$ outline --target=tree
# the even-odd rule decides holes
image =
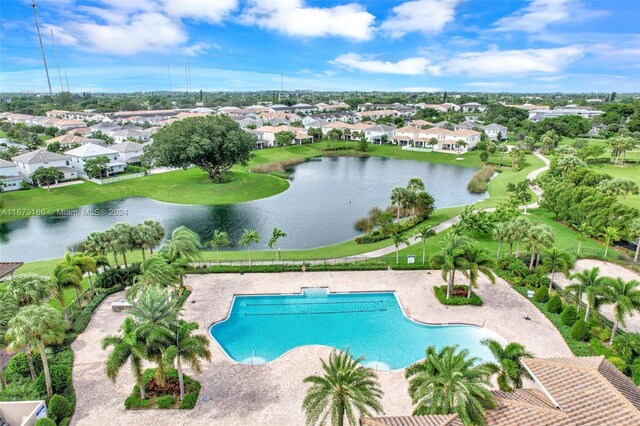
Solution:
[[[557,272],[562,272],[568,279],[570,275],[569,270],[574,265],[574,260],[568,253],[560,251],[552,247],[552,248],[543,252],[543,268],[551,274],[549,286],[549,290],[552,290],[554,284],[555,274]]]
[[[167,258],[161,254],[155,254],[143,261],[140,265],[140,274],[135,277],[133,284],[127,293],[128,299],[135,299],[140,291],[144,290],[152,286],[157,286],[164,289],[169,288],[175,289],[180,283],[179,268],[169,262]]]
[[[346,417],[348,424],[354,426],[358,424],[360,416],[370,416],[372,411],[376,413],[382,412],[381,400],[382,396],[382,391],[377,381],[377,376],[373,370],[359,365],[363,358],[353,359],[348,352],[340,352],[333,350],[329,356],[328,362],[321,360],[323,373],[321,376],[315,375],[306,377],[303,382],[310,385],[303,402],[307,425],[323,425],[329,420],[333,426],[344,426]]]
[[[79,291],[83,290],[81,282],[82,278],[82,273],[79,267],[72,265],[59,264],[54,270],[51,280],[54,298],[59,304],[62,310],[64,320],[67,322],[68,318],[64,294],[65,290],[71,288],[75,290],[76,294],[76,302],[78,306],[78,309],[80,309]]]
[[[566,288],[567,292],[576,294],[576,302],[579,310],[583,292],[587,297],[587,301],[584,321],[588,322],[590,314],[592,309],[597,309],[606,299],[608,279],[599,275],[600,271],[598,267],[597,267],[577,273],[571,274],[571,280],[577,280]]]
[[[435,346],[429,346],[426,351],[426,358],[422,361],[409,366],[405,372],[405,376],[409,381],[409,393],[415,406],[413,415],[441,415],[458,413],[464,424],[485,425],[483,414],[485,409],[495,408],[495,401],[491,389],[490,377],[493,371],[489,366],[479,363],[477,358],[469,356],[469,350],[457,350],[457,346],[446,346],[437,351]]]
[[[398,232],[390,235],[392,242],[396,249],[396,264],[399,264],[399,251],[400,245],[404,245],[408,246],[409,244],[409,240],[400,233]]]
[[[288,146],[292,144],[295,138],[295,133],[287,131],[282,131],[275,134],[275,142],[276,146],[282,147],[284,146]]]
[[[486,276],[492,284],[495,284],[496,278],[491,268],[495,267],[495,262],[493,258],[489,256],[488,252],[477,243],[477,241],[470,241],[464,255],[467,272],[467,275],[469,279],[468,293],[467,298],[471,298],[472,291],[472,287],[477,288],[477,284],[480,272],[481,273]]]
[[[212,247],[216,252],[216,259],[218,264],[220,263],[219,256],[219,247],[227,247],[231,245],[227,231],[214,230],[212,239],[205,245]]]
[[[190,322],[180,321],[175,327],[175,335],[172,339],[175,343],[167,348],[164,357],[167,362],[171,363],[175,361],[178,374],[180,393],[180,400],[184,400],[184,383],[183,362],[186,364],[198,375],[202,373],[202,359],[209,361],[211,360],[211,353],[209,349],[209,339],[205,336],[201,334],[193,334],[199,327],[198,322]]]
[[[499,245],[498,246],[497,254],[496,258],[499,258],[501,253],[501,247],[504,240],[508,235],[509,229],[506,223],[496,223],[493,228],[493,234],[492,232],[493,239],[498,241]]]
[[[107,359],[105,366],[105,373],[110,380],[115,381],[122,367],[129,361],[137,384],[140,390],[141,399],[146,399],[145,386],[143,372],[143,362],[147,357],[147,349],[144,341],[138,330],[138,324],[130,317],[126,317],[121,327],[119,335],[112,335],[105,337],[102,341],[102,350],[112,346],[113,348]]]
[[[122,256],[125,267],[128,267],[128,263],[126,255],[127,252],[134,248],[134,240],[136,232],[134,227],[130,224],[125,222],[118,222],[105,231],[107,238],[110,243],[112,251],[120,253]]]
[[[281,230],[277,228],[273,228],[272,236],[268,243],[269,248],[274,249],[275,246],[276,256],[276,260],[279,260],[279,255],[278,257],[279,252],[277,248],[277,243],[280,238],[284,238],[288,235],[287,234]]]
[[[158,246],[164,238],[165,234],[165,230],[161,223],[157,221],[148,219],[144,220],[142,224],[147,233],[144,234],[148,236],[148,240],[145,240],[145,247],[149,249],[150,253],[153,254],[154,248]]]
[[[640,218],[637,218],[629,224],[627,231],[628,237],[635,242],[636,248],[634,258],[634,262],[638,262],[640,254]]]
[[[89,285],[91,295],[92,297],[94,293],[92,280],[91,273],[97,273],[97,263],[95,258],[87,255],[83,253],[76,253],[72,255],[68,250],[65,255],[64,262],[67,266],[74,266],[78,267],[83,275],[86,273],[88,277]]]
[[[51,297],[53,289],[50,282],[49,278],[47,277],[32,273],[17,274],[8,280],[4,282],[4,293],[11,297],[18,308],[24,307],[30,305],[36,305],[41,304],[46,301]]]
[[[260,235],[257,231],[253,230],[245,229],[238,243],[242,246],[247,246],[249,251],[249,259],[250,265],[252,264],[251,255],[251,243],[256,243],[257,244],[260,240]]]
[[[532,196],[529,189],[531,182],[529,179],[526,179],[516,184],[509,182],[507,186],[507,192],[511,194],[524,206],[524,211],[526,215],[527,212],[527,204],[532,200]]]
[[[40,354],[42,362],[48,398],[52,398],[53,393],[52,385],[46,352],[46,345],[61,343],[64,338],[64,325],[57,311],[51,307],[46,305],[31,305],[21,308],[14,318],[9,322],[5,337],[9,344],[6,348],[11,352],[21,350],[25,347],[36,347]]]
[[[531,257],[529,266],[529,270],[532,271],[534,266],[534,262],[537,263],[535,259],[539,259],[540,252],[554,243],[555,237],[550,227],[545,224],[535,224],[530,229],[524,240],[525,245],[531,254]]]
[[[431,262],[431,266],[436,269],[442,269],[442,279],[447,281],[447,299],[449,298],[454,286],[455,276],[456,271],[460,270],[466,275],[467,266],[465,257],[470,241],[467,237],[449,233],[441,243],[441,251],[432,257]]]
[[[144,289],[136,299],[131,301],[131,307],[126,312],[135,319],[138,324],[151,324],[168,327],[172,326],[176,323],[178,311],[174,301],[168,295],[167,291],[156,285],[150,285]]]
[[[396,206],[397,210],[397,221],[401,220],[400,219],[400,214],[402,206],[406,203],[407,197],[407,190],[401,187],[397,187],[392,190],[391,195],[391,203]]]
[[[587,223],[583,222],[575,228],[578,233],[578,238],[577,236],[578,243],[577,254],[579,254],[581,249],[582,242],[587,240],[589,236],[593,234],[593,230],[589,227]]]
[[[200,237],[193,231],[185,226],[180,226],[172,231],[171,237],[167,241],[163,247],[163,253],[165,253],[169,262],[174,262],[179,260],[192,261],[196,260],[201,256],[200,247],[201,249]]]
[[[609,344],[612,344],[619,326],[620,325],[625,326],[627,317],[631,316],[635,313],[640,311],[640,282],[636,280],[626,281],[618,277],[616,278],[610,278],[607,282],[609,292],[608,297],[608,301],[613,303],[613,308],[615,319]]]
[[[608,252],[609,247],[616,241],[620,240],[620,234],[618,228],[611,226],[607,226],[602,229],[600,233],[600,237],[604,240],[605,244],[605,248],[604,257],[606,259]]]
[[[100,179],[106,170],[110,161],[108,157],[104,156],[100,156],[86,161],[83,167],[84,172],[86,173],[89,178]]]
[[[515,342],[509,343],[503,347],[500,342],[492,339],[484,339],[480,342],[489,349],[497,363],[489,363],[494,372],[498,374],[497,382],[501,391],[507,392],[511,392],[515,389],[522,388],[524,378],[532,379],[530,375],[522,363],[523,358],[532,358],[534,355],[525,348],[522,344]]]
[[[205,171],[213,181],[220,181],[232,166],[238,164],[246,166],[250,158],[251,152],[255,147],[255,137],[241,129],[237,123],[225,115],[214,115],[203,117],[193,117],[178,121],[164,127],[154,135],[154,143],[150,146],[145,148],[145,155],[155,160],[157,165],[185,168],[193,164]]]
[[[412,217],[415,217],[415,211],[417,195],[419,192],[424,191],[425,187],[423,180],[419,178],[411,178],[408,182],[406,189],[409,196],[408,196],[412,209]]]
[[[623,195],[623,201],[626,201],[628,194],[636,195],[640,192],[638,186],[633,180],[614,179],[606,180],[602,182],[598,185],[598,189],[604,193],[617,196],[619,195]]]
[[[418,230],[417,237],[421,240],[423,244],[422,263],[424,266],[426,259],[426,246],[427,240],[428,238],[436,235],[436,231],[426,226],[424,227],[423,227]]]
[[[50,184],[56,184],[64,178],[64,174],[59,170],[53,167],[39,167],[30,176],[33,182],[36,182],[39,186],[43,185],[47,185],[47,191],[50,192]]]

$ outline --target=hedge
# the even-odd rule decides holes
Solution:
[[[533,300],[539,303],[547,303],[549,299],[549,293],[547,288],[545,287],[541,287],[535,291],[533,298]]]
[[[72,408],[71,405],[67,399],[57,394],[53,395],[49,402],[48,409],[48,415],[53,416],[56,420],[60,421],[71,416],[72,412]]]
[[[570,328],[570,334],[573,338],[577,340],[584,341],[588,339],[589,335],[589,327],[587,323],[582,319],[578,319]]]
[[[564,309],[560,315],[560,320],[562,324],[569,327],[573,325],[578,318],[577,308],[573,305],[567,305]]]
[[[407,264],[405,263],[396,265],[394,258],[394,263],[388,264],[379,260],[375,260],[352,263],[324,264],[317,264],[315,265],[305,264],[306,272],[335,271],[357,271],[386,270],[390,268],[393,270],[423,270],[428,269],[428,265],[414,264]],[[213,265],[210,267],[201,267],[193,269],[190,273],[195,274],[226,273],[270,273],[293,272],[300,272],[302,269],[302,265],[283,264],[285,265],[255,265],[251,266],[247,265]]]
[[[56,422],[48,418],[41,418],[36,421],[35,426],[56,426]]]
[[[563,311],[562,301],[559,295],[555,294],[549,300],[547,304],[547,310],[552,313],[559,314]]]
[[[433,288],[436,297],[442,304],[447,305],[463,305],[482,306],[483,302],[481,298],[472,290],[471,297],[468,299],[466,295],[462,297],[458,296],[452,296],[448,299],[446,298],[447,290],[447,285],[442,286],[437,286]],[[468,286],[464,285],[454,285],[454,292],[458,291],[466,293],[468,290]]]

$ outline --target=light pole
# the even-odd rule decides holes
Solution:
[[[36,8],[37,10],[36,0],[32,0],[32,4],[31,5],[33,9],[35,22],[41,50],[43,58],[48,85],[50,95],[53,95],[52,90],[48,69],[45,53],[40,32]]]

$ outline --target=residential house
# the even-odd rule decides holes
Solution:
[[[112,145],[108,147],[113,150],[118,152],[118,160],[123,163],[127,164],[140,163],[143,152],[144,146],[138,142],[128,141]]]
[[[493,140],[497,140],[499,134],[502,140],[506,140],[508,137],[508,127],[493,123],[485,126],[480,126],[480,128],[484,130],[488,137]]]
[[[346,110],[351,109],[349,105],[343,102],[331,103],[321,103],[323,102],[316,104],[315,106],[318,110],[327,111],[333,111],[342,109]]]
[[[578,107],[574,105],[568,105],[568,106],[551,109],[537,109],[529,110],[529,120],[536,122],[547,118],[551,118],[572,115],[580,116],[588,119],[592,119],[597,116],[603,113],[603,111]]]
[[[65,153],[71,158],[71,165],[76,171],[80,177],[87,177],[84,167],[87,161],[101,157],[105,157],[109,159],[109,162],[105,171],[106,176],[110,176],[124,171],[125,163],[119,160],[119,152],[113,149],[90,143],[78,147]]]
[[[465,152],[473,147],[480,141],[481,133],[476,131],[463,129],[455,131],[437,127],[433,127],[425,129],[409,126],[396,129],[393,133],[392,142],[400,146],[429,147],[435,150],[447,152]],[[434,145],[430,144],[434,140],[438,143]]]
[[[467,102],[469,103],[462,104],[461,107],[462,112],[465,113],[481,112],[481,113],[486,111],[488,107],[485,105],[475,102]]]
[[[418,127],[427,126],[431,126],[435,125],[433,123],[426,120],[424,120],[418,119],[420,120],[415,120],[411,121],[410,125],[413,126]]]
[[[377,120],[384,117],[399,117],[400,113],[396,110],[385,109],[383,110],[368,110],[356,112],[355,115],[361,120]]]
[[[47,146],[48,145],[58,142],[63,150],[65,150],[75,146],[83,145],[89,143],[93,143],[99,145],[105,145],[104,141],[100,139],[95,139],[89,138],[82,136],[78,136],[71,134],[67,133],[67,134],[52,138],[46,141]]]
[[[457,124],[453,124],[453,129],[454,131],[461,130],[473,130],[478,125],[470,121],[464,121],[464,122]]]
[[[388,141],[392,141],[393,133],[396,127],[385,125],[372,125],[364,130],[364,135],[366,140],[374,144],[383,144],[383,136],[386,135]]]
[[[130,129],[126,129],[124,128],[120,130],[113,131],[111,136],[113,137],[115,143],[121,143],[128,140],[144,141],[148,141],[150,138],[150,134],[144,131],[140,128]]]
[[[294,111],[299,112],[306,113],[317,110],[316,106],[304,103],[297,103],[291,107],[291,110]]]
[[[312,142],[313,137],[306,135],[306,129],[298,127],[288,126],[262,126],[250,132],[256,135],[259,140],[261,139],[266,141],[266,146],[270,147],[276,145],[275,141],[277,133],[284,132],[290,132],[294,134],[294,143],[297,144]]]
[[[24,181],[32,183],[31,174],[41,167],[52,167],[60,170],[63,174],[63,180],[70,180],[77,179],[78,175],[76,171],[71,166],[71,160],[69,156],[50,152],[44,149],[39,149],[12,158],[12,161],[16,164],[18,172]]]
[[[345,140],[349,140],[352,138],[350,136],[353,125],[348,123],[346,123],[339,121],[334,122],[325,123],[321,128],[323,135],[327,135],[331,130],[339,130],[343,133],[343,137]]]
[[[21,189],[22,185],[22,179],[17,169],[17,165],[15,163],[1,159],[0,160],[0,192],[7,192]]]

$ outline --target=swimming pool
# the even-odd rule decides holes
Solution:
[[[394,292],[354,293],[327,293],[325,289],[307,289],[302,294],[282,295],[235,296],[228,318],[211,326],[210,333],[231,359],[244,364],[261,364],[274,360],[293,348],[308,345],[322,345],[349,350],[353,357],[364,356],[363,364],[380,369],[401,369],[425,357],[425,348],[431,344],[437,347],[453,345],[468,349],[472,355],[484,361],[493,360],[491,353],[480,343],[483,338],[491,338],[504,342],[499,335],[485,328],[467,325],[430,325],[418,323],[405,316]]]

